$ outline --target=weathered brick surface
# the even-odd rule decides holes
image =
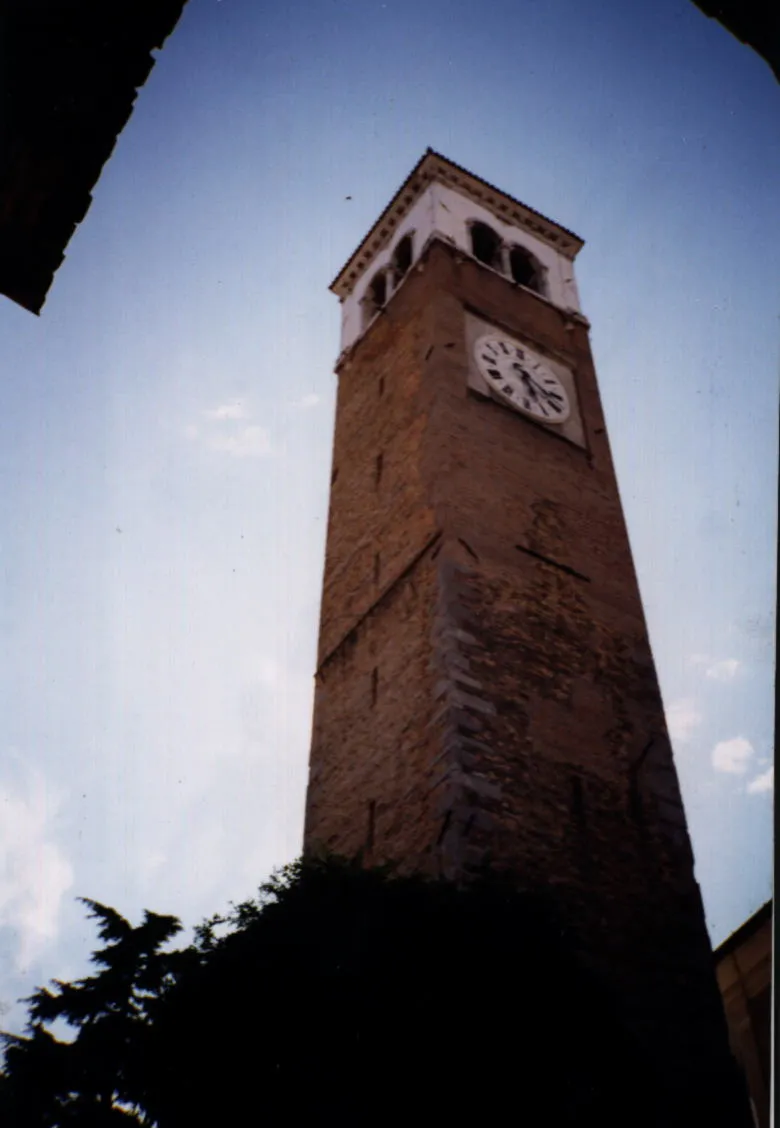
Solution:
[[[552,888],[587,957],[625,1001],[626,1014],[649,1048],[676,1062],[691,1084],[726,1061],[726,1034],[685,821],[585,327],[442,244],[435,244],[340,370],[334,461],[306,828],[306,849],[326,848],[462,879],[483,863],[510,870],[522,884]],[[574,371],[588,445],[585,451],[467,388],[464,319],[466,307],[563,361]]]

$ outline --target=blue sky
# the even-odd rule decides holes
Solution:
[[[428,144],[585,238],[577,266],[621,490],[686,803],[712,939],[718,943],[770,895],[778,398],[778,94],[769,67],[686,0],[620,4],[606,0],[365,2],[324,0],[275,5],[243,0],[190,0],[108,162],[39,320],[5,300],[0,305],[3,410],[0,415],[0,529],[2,533],[0,695],[0,1003],[12,1028],[24,1017],[14,1000],[51,976],[82,975],[94,935],[74,897],[91,896],[135,917],[145,908],[179,914],[188,925],[252,892],[271,869],[300,849],[333,416],[340,310],[327,285]]]

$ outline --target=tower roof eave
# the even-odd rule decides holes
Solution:
[[[341,298],[348,294],[357,278],[369,261],[392,236],[399,222],[428,185],[435,180],[451,184],[474,198],[476,202],[498,213],[501,208],[500,218],[510,219],[573,260],[584,244],[580,237],[450,160],[429,147],[402,184],[359,245],[335,277],[329,288]]]

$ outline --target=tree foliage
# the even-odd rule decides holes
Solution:
[[[34,1126],[84,1125],[97,1127],[149,1122],[136,1099],[146,1066],[144,1054],[152,1024],[150,1008],[176,980],[176,974],[192,957],[186,953],[165,954],[160,950],[182,928],[176,918],[146,912],[140,925],[134,928],[117,911],[94,901],[82,899],[98,925],[98,934],[104,945],[90,957],[100,970],[96,974],[73,983],[54,980],[51,988],[40,988],[29,999],[27,1036],[4,1035],[6,1067],[0,1078],[0,1121],[23,1128]],[[46,1027],[62,1019],[75,1031],[72,1041],[58,1040]]]
[[[135,929],[113,909],[87,901],[103,945],[91,957],[99,970],[90,978],[38,990],[30,999],[28,1032],[22,1037],[6,1036],[6,1064],[0,1079],[0,1123],[20,1128],[99,1128],[133,1124],[175,1128],[252,1122],[265,1125],[390,1123],[400,1117],[495,1121],[514,1108],[511,1120],[566,1125],[594,1120],[602,1125],[624,1123],[628,1101],[633,1125],[644,1123],[635,1096],[643,1084],[641,1062],[603,989],[579,965],[548,903],[485,879],[466,889],[331,860],[293,864],[261,887],[258,896],[202,923],[188,948],[164,951],[181,926],[175,918],[148,913]],[[64,1018],[75,1030],[70,1043],[56,1038],[47,1027]]]

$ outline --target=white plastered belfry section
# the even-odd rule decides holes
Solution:
[[[381,248],[367,265],[343,301],[340,352],[350,348],[366,329],[368,322],[365,313],[367,290],[378,272],[386,270],[388,282],[388,301],[392,300],[392,266],[394,249],[407,234],[411,234],[413,242],[412,253],[413,262],[417,260],[425,246],[436,237],[455,246],[467,256],[472,254],[470,227],[475,221],[489,225],[507,247],[520,246],[529,251],[541,266],[544,274],[544,297],[559,309],[581,313],[572,260],[526,229],[501,218],[477,201],[447,185],[434,181],[426,187]]]

